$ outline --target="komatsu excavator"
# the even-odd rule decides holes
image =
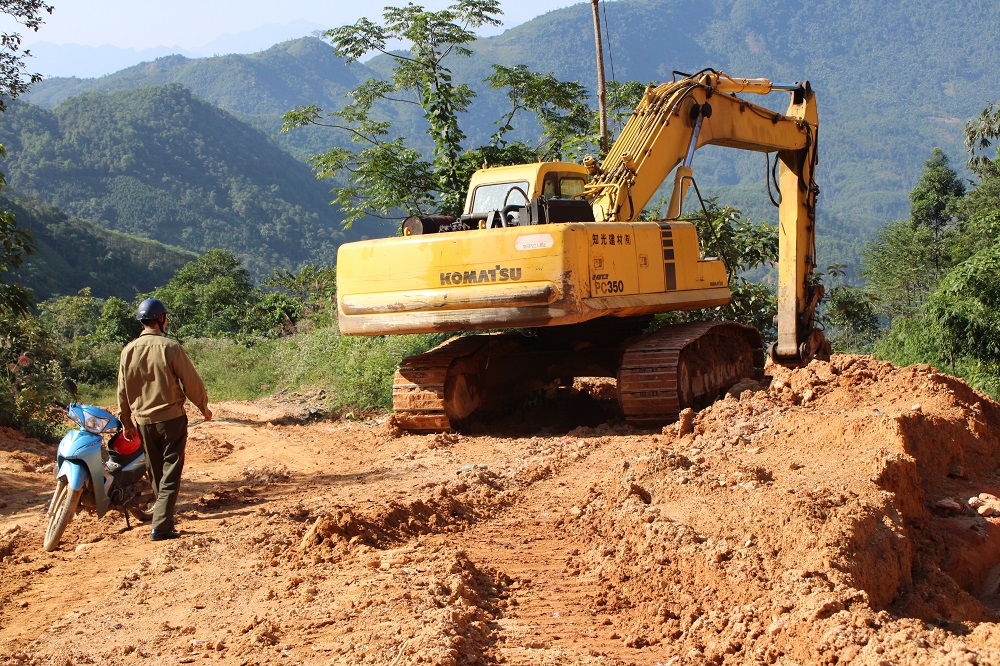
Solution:
[[[338,251],[338,309],[340,330],[347,335],[494,331],[455,337],[428,352],[404,359],[396,372],[393,390],[394,411],[401,428],[419,432],[445,431],[459,426],[475,413],[500,408],[542,389],[570,385],[576,376],[616,377],[619,402],[626,421],[645,427],[671,422],[686,407],[701,408],[763,365],[763,343],[758,330],[732,322],[707,321],[670,325],[645,334],[653,314],[723,306],[731,300],[726,268],[720,259],[702,256],[695,225],[680,218],[685,195],[693,178],[692,161],[698,147],[713,145],[777,154],[780,190],[777,340],[769,348],[772,361],[797,367],[830,350],[814,316],[824,288],[811,279],[815,265],[815,214],[818,117],[810,83],[776,84],[764,79],[738,79],[710,69],[649,88],[600,166],[590,157],[581,164],[550,162],[482,169],[472,177],[463,215],[407,217],[400,236],[345,244]],[[674,186],[666,218],[658,221],[639,221],[640,213],[672,171]],[[747,101],[737,93],[765,94],[778,90],[792,93],[785,115]]]

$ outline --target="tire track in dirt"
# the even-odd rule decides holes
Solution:
[[[605,595],[599,568],[581,567],[579,555],[601,546],[566,531],[566,524],[575,519],[594,492],[594,474],[580,474],[581,470],[611,470],[621,465],[622,457],[627,455],[626,438],[616,437],[605,440],[599,437],[587,455],[557,469],[550,477],[534,482],[531,487],[491,520],[473,525],[453,540],[480,567],[497,572],[511,582],[502,592],[506,601],[497,624],[495,643],[487,656],[492,663],[517,664],[535,664],[551,660],[573,663],[617,663],[623,644],[615,624],[615,614],[599,607]],[[572,440],[563,439],[561,444],[570,445]]]

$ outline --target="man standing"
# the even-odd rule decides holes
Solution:
[[[183,467],[188,422],[184,407],[185,399],[189,399],[202,413],[208,422],[212,416],[203,382],[180,344],[164,335],[167,324],[167,308],[161,301],[151,298],[143,301],[138,308],[137,317],[144,327],[138,338],[126,345],[121,354],[118,376],[118,401],[121,421],[128,437],[134,435],[137,423],[146,456],[146,463],[156,497],[150,539],[154,541],[179,538],[173,520]]]

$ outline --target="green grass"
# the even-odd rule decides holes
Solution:
[[[335,328],[331,327],[283,339],[272,360],[279,366],[285,383],[292,388],[321,387],[327,390],[332,408],[354,408],[367,409],[375,407],[391,408],[391,391],[393,374],[400,360],[406,356],[426,351],[441,341],[441,336],[431,335],[356,337],[342,336]]]
[[[342,336],[335,325],[275,340],[266,340],[247,346],[225,339],[199,339],[185,341],[185,349],[206,385],[211,401],[251,400],[287,389],[295,390],[322,388],[327,392],[331,409],[355,408],[362,409],[391,407],[391,391],[393,374],[401,358],[430,349],[448,336],[437,335],[350,337]],[[87,387],[87,394],[105,401],[98,404],[114,404],[115,398],[114,387]]]
[[[210,401],[250,400],[279,391],[283,388],[281,370],[273,360],[278,341],[270,340],[262,341],[252,346],[244,346],[227,339],[196,339],[185,342],[184,347],[206,385]]]

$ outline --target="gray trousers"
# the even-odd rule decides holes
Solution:
[[[153,509],[152,529],[158,532],[165,532],[174,529],[174,512],[180,488],[187,434],[188,419],[186,415],[163,422],[138,426],[145,452],[147,469],[156,499]]]

